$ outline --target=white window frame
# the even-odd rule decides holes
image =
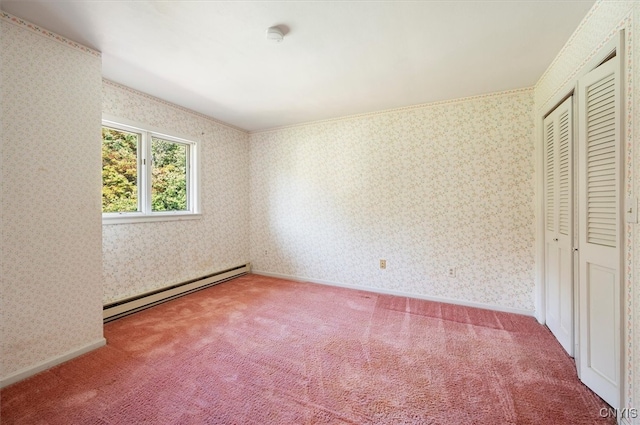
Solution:
[[[138,150],[138,212],[128,212],[102,213],[102,224],[120,224],[159,221],[193,220],[201,218],[200,195],[200,176],[199,149],[200,143],[189,138],[182,137],[167,131],[127,120],[103,114],[102,126],[133,133],[140,134]],[[152,137],[189,146],[188,147],[187,166],[187,210],[177,211],[152,211],[151,200],[151,174],[152,170],[151,155],[151,143]]]

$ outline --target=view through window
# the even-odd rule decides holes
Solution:
[[[196,175],[191,168],[195,158],[195,143],[189,141],[114,123],[103,123],[102,132],[102,204],[103,218],[113,218],[126,216],[130,218],[156,216],[165,216],[173,214],[197,214],[195,194]]]

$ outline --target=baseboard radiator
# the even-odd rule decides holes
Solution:
[[[250,263],[237,267],[225,270],[195,279],[163,288],[143,294],[104,305],[103,308],[103,319],[105,323],[167,301],[201,289],[250,273]]]

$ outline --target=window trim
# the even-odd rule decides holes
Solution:
[[[191,137],[184,137],[168,131],[106,114],[103,114],[101,127],[107,127],[119,130],[140,134],[141,138],[139,142],[138,155],[138,211],[132,212],[102,213],[102,224],[121,224],[147,222],[192,220],[201,218],[200,149],[200,143]],[[172,142],[188,145],[187,197],[188,209],[181,211],[151,211],[151,179],[152,163],[146,159],[151,158],[151,143],[152,137]]]

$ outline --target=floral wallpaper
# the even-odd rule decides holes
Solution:
[[[534,308],[534,177],[533,90],[516,91],[261,132],[251,134],[251,258],[254,271],[272,273],[416,295],[458,300],[532,313]],[[386,259],[386,269],[379,269],[379,259]],[[449,268],[455,268],[455,277],[449,277]]]
[[[2,54],[0,69],[1,114],[0,187],[2,262],[0,276],[0,380],[6,382],[37,365],[49,362],[90,345],[103,343],[101,304],[102,279],[101,270],[100,156],[101,78],[101,55],[0,11],[0,50]]]
[[[0,10],[1,50],[0,89],[2,93],[0,236],[3,248],[0,282],[0,380],[101,339],[101,305],[250,261],[256,271],[432,297],[448,298],[527,312],[534,310],[536,234],[536,156],[538,117],[620,27],[627,31],[626,103],[627,107],[626,194],[640,197],[638,113],[640,43],[633,43],[633,23],[640,22],[640,3],[632,1],[598,1],[534,88],[407,108],[249,134],[215,120],[108,81],[101,81],[100,54]],[[101,225],[99,190],[99,111],[190,136],[202,144],[203,217],[196,221]],[[625,257],[625,335],[626,407],[640,407],[640,333],[639,242],[637,224],[626,226],[627,250]],[[385,270],[379,268],[380,258],[388,262]]]
[[[639,86],[635,83],[640,77],[640,53],[638,43],[634,41],[634,22],[640,22],[640,3],[631,1],[598,1],[585,18],[537,84],[534,92],[535,99],[536,117],[541,116],[552,107],[554,100],[584,72],[589,63],[599,52],[604,45],[616,36],[621,29],[625,29],[625,67],[627,71],[624,77],[626,114],[624,191],[626,196],[636,197],[640,196],[640,179],[638,172],[640,165],[640,150],[637,142],[640,138],[634,123],[640,122],[640,117],[636,99],[640,99]],[[623,365],[626,374],[623,407],[640,409],[640,351],[640,327],[638,323],[640,316],[640,281],[637,274],[640,269],[640,243],[638,233],[638,224],[627,224],[625,228],[625,252],[623,256],[624,301],[622,308],[624,317],[622,323],[625,335],[624,350],[625,361]],[[628,423],[640,423],[640,418],[628,418]],[[542,120],[536,119],[536,126]]]
[[[249,262],[249,145],[247,133],[223,124],[215,120],[112,82],[104,80],[102,88],[103,113],[165,130],[198,142],[200,146],[202,197],[202,218],[197,220],[103,225],[103,303],[108,303],[240,265]]]

